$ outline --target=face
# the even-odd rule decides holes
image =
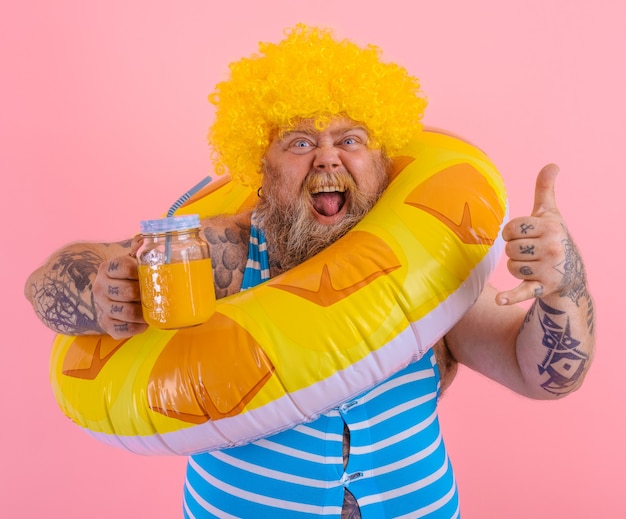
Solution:
[[[257,210],[267,236],[270,253],[284,270],[292,267],[318,252],[343,235],[359,221],[371,208],[382,193],[388,182],[388,160],[383,157],[381,150],[368,148],[368,132],[364,127],[347,118],[336,118],[323,130],[316,129],[312,121],[304,121],[294,129],[279,135],[272,140],[265,157],[265,171],[262,188],[263,195]]]
[[[332,225],[341,221],[350,207],[351,197],[377,197],[387,176],[380,171],[383,160],[381,150],[368,148],[368,133],[365,128],[346,118],[336,118],[323,130],[317,130],[312,121],[306,120],[294,129],[273,139],[265,156],[266,169],[263,186],[264,193],[273,187],[280,187],[276,194],[286,203],[298,197],[308,198],[310,216],[321,224]]]

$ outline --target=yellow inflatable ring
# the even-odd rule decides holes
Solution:
[[[56,336],[51,357],[51,377],[55,396],[65,414],[99,440],[137,453],[185,455],[243,444],[305,422],[367,390],[420,357],[459,320],[480,294],[504,247],[499,234],[507,213],[505,192],[501,176],[486,155],[466,142],[435,131],[426,131],[395,160],[393,181],[371,212],[347,235],[307,262],[250,290],[218,300],[216,313],[203,325],[176,331],[151,330],[127,340],[116,340],[108,336]],[[251,192],[226,181],[209,184],[209,194],[185,206],[182,211],[209,214],[238,210],[250,203]]]

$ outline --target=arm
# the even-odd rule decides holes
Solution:
[[[474,306],[446,337],[451,353],[458,361],[519,393],[532,398],[547,399],[562,397],[579,388],[591,363],[595,340],[593,303],[587,288],[584,268],[579,254],[555,205],[554,183],[558,168],[551,165],[543,168],[537,179],[534,209],[531,216],[512,219],[504,228],[503,237],[507,242],[506,251],[509,271],[522,282],[516,289],[498,293],[491,287],[487,287]],[[516,303],[535,298],[527,312]]]
[[[100,243],[80,242],[71,244],[55,252],[44,265],[30,275],[25,286],[25,295],[44,324],[56,332],[70,335],[109,334],[116,338],[134,335],[146,329],[141,310],[136,261],[133,255],[140,242],[136,239],[113,243]]]
[[[147,328],[142,312],[135,254],[141,242],[137,239],[114,243],[96,243],[82,242],[71,244],[54,253],[44,265],[31,274],[26,283],[25,294],[41,321],[55,332],[70,335],[108,334],[117,339],[132,336],[142,332]],[[247,258],[250,213],[246,213],[225,217],[217,217],[202,221],[202,228],[205,239],[209,242],[214,272],[216,294],[218,299],[239,291]]]

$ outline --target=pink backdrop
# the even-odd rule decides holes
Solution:
[[[626,349],[621,342],[621,300],[625,291],[622,267],[625,177],[623,155],[626,117],[624,64],[626,5],[623,0],[430,1],[332,2],[231,2],[143,0],[67,1],[28,0],[4,3],[0,10],[0,165],[4,186],[0,194],[6,215],[0,272],[4,296],[2,318],[4,360],[0,362],[0,407],[2,414],[0,517],[179,518],[184,459],[144,458],[98,444],[61,415],[50,392],[47,363],[52,333],[37,322],[21,293],[26,276],[55,248],[77,239],[117,240],[136,233],[139,220],[160,215],[177,196],[209,172],[205,133],[213,115],[205,95],[225,74],[229,61],[255,51],[258,40],[278,40],[282,29],[299,21],[334,27],[339,35],[382,46],[387,59],[399,61],[421,78],[430,101],[425,123],[460,133],[487,150],[507,180],[512,215],[530,212],[536,171],[547,161],[561,164],[556,198],[584,255],[597,307],[598,351],[584,389],[560,402],[529,402],[464,369],[442,403],[442,422],[458,477],[464,518],[626,517],[623,483],[625,426],[623,377]],[[514,282],[502,267],[492,280],[500,287],[512,286]]]

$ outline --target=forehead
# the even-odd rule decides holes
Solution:
[[[311,118],[298,121],[294,126],[280,130],[278,133],[278,138],[284,138],[294,133],[317,134],[340,134],[354,130],[361,131],[368,135],[367,128],[361,123],[359,123],[347,117],[342,116],[338,116],[331,119],[326,125],[320,126],[316,119]]]

